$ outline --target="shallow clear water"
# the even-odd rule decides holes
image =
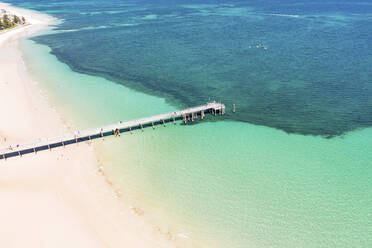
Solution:
[[[109,138],[97,143],[103,157],[102,162],[116,185],[121,185],[125,197],[145,211],[145,215],[164,226],[167,222],[173,235],[181,243],[191,243],[205,247],[348,247],[370,247],[372,243],[372,169],[371,165],[372,129],[357,130],[342,137],[327,139],[319,137],[296,135],[265,127],[236,122],[205,122],[194,126],[169,125],[165,128],[149,129],[142,133],[126,134],[119,138]],[[70,119],[80,129],[171,111],[176,109],[162,99],[140,93],[101,78],[72,72],[70,68],[48,53],[49,48],[25,40],[22,44],[31,71],[40,81],[58,110]],[[184,239],[179,233],[185,234],[190,238]]]

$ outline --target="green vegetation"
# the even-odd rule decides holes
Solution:
[[[13,18],[13,23],[16,24],[20,22],[20,20],[15,14]]]
[[[6,29],[12,27],[12,23],[9,18],[7,14],[4,14],[3,16],[2,25],[4,29]]]
[[[12,28],[16,26],[20,23],[25,23],[26,19],[23,17],[19,18],[19,17],[15,15],[13,16],[13,20],[6,14],[4,14],[0,20],[0,30],[3,30]]]

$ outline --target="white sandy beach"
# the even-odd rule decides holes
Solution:
[[[105,177],[95,154],[94,147],[90,144],[82,143],[78,145],[23,156],[0,161],[0,247],[135,247],[171,247],[175,245],[163,235],[159,234],[153,226],[147,224],[145,220],[121,200],[120,195]],[[4,8],[20,16],[24,16],[31,25],[15,29],[0,35],[0,148],[25,142],[31,142],[43,137],[51,137],[61,135],[68,132],[63,120],[51,106],[41,90],[28,72],[22,58],[22,53],[18,47],[18,39],[26,35],[30,35],[47,27],[53,20],[48,16],[25,10],[14,8],[8,5],[0,4],[0,8]]]

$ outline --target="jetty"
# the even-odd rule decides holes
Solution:
[[[173,112],[125,122],[121,122],[114,124],[94,129],[79,131],[60,137],[49,138],[32,143],[18,145],[0,149],[0,159],[6,160],[7,158],[21,156],[26,154],[35,153],[35,154],[40,151],[51,150],[57,147],[63,147],[69,145],[114,135],[119,137],[121,133],[129,132],[131,133],[135,130],[139,130],[144,131],[144,129],[150,127],[155,128],[155,126],[161,125],[165,126],[167,122],[175,124],[179,121],[181,121],[185,124],[194,122],[198,119],[203,120],[206,115],[213,115],[213,116],[225,114],[225,105],[214,101],[203,105]]]

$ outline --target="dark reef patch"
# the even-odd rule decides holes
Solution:
[[[35,41],[49,46],[58,58],[77,71],[101,76],[138,90],[164,97],[171,103],[183,107],[202,103],[210,99],[221,100],[230,108],[234,102],[237,107],[237,113],[227,115],[228,119],[273,127],[292,133],[331,137],[372,125],[372,31],[372,5],[367,5],[362,8],[350,7],[350,3],[340,3],[337,14],[331,11],[332,6],[322,2],[312,4],[312,8],[290,2],[283,5],[273,1],[271,7],[267,4],[262,9],[259,0],[248,3],[236,1],[218,3],[208,6],[184,6],[178,2],[173,4],[137,2],[127,5],[106,6],[103,12],[100,4],[100,14],[88,14],[97,11],[94,7],[76,6],[82,10],[54,14],[67,20],[56,28],[61,32],[35,37]],[[79,31],[65,32],[71,29]]]

